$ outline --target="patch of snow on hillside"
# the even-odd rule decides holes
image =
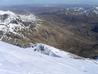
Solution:
[[[59,53],[64,51],[61,51],[53,47],[51,47],[45,44],[39,43],[38,44],[34,44],[33,47],[32,45],[33,51],[42,53],[43,54],[56,57],[62,57],[60,56],[64,54]]]
[[[37,21],[36,18],[36,16],[32,14],[28,15],[19,15],[22,20],[25,21]]]
[[[94,7],[97,9],[98,11],[98,7]]]

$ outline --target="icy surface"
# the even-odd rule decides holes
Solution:
[[[34,49],[36,48],[38,51],[40,44],[38,44],[32,48],[31,46],[31,48],[27,48],[25,49],[2,42],[0,42],[0,74],[98,74],[98,62],[94,61],[95,60],[83,59],[75,59],[71,57],[70,53],[64,52],[52,47],[43,44],[43,45],[46,51],[47,49],[49,50],[55,54],[59,56],[62,56],[60,57],[55,57],[50,55],[46,55],[41,53],[37,51],[35,53]]]

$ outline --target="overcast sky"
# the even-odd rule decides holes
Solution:
[[[55,4],[98,4],[98,0],[0,0],[0,5],[11,5],[24,4],[52,4],[50,3]]]

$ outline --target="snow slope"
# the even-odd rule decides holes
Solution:
[[[67,52],[61,51],[53,47],[47,46],[49,45],[41,44],[37,44],[30,48],[28,48],[24,49],[16,46],[14,46],[10,44],[5,43],[0,41],[0,74],[98,74],[98,62],[94,61],[95,60],[83,59],[85,58],[81,59],[74,59],[72,55],[71,54]],[[59,57],[51,56],[50,54],[48,55],[44,54],[46,51],[50,51],[49,52],[57,55],[61,57]],[[40,46],[43,46],[44,50],[42,50],[41,50]],[[41,52],[43,51],[43,53]]]

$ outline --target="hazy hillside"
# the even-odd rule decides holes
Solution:
[[[15,18],[13,21],[13,19],[9,21],[10,25],[9,26],[13,25],[13,23],[16,27],[16,25],[20,28],[15,28],[15,32],[18,34],[13,33],[12,30],[6,32],[6,34],[4,33],[2,33],[2,28],[1,31],[1,40],[17,45],[22,47],[26,47],[30,46],[31,43],[44,43],[61,49],[67,51],[80,55],[80,56],[89,57],[91,58],[97,56],[98,54],[98,21],[97,23],[98,17],[98,8],[96,7],[69,7],[71,8],[65,7],[61,8],[57,7],[32,7],[32,10],[31,7],[27,7],[28,9],[29,10],[25,10],[25,6],[23,10],[16,7],[17,8],[11,9],[11,8],[9,9],[13,11],[16,13],[11,12],[15,15],[14,18]],[[8,31],[10,29],[8,28],[10,27],[6,26],[6,22],[5,25],[5,29],[6,27]],[[29,17],[33,20],[28,19],[27,21],[26,18],[30,18]],[[5,34],[3,38],[2,35],[4,34]],[[5,17],[5,15],[2,16]],[[8,17],[7,17],[8,19],[10,18]],[[2,26],[2,21],[1,24]],[[25,17],[25,21],[24,20]],[[3,21],[5,22],[7,21]],[[27,25],[28,24],[30,25]],[[11,29],[12,27],[10,28]]]

